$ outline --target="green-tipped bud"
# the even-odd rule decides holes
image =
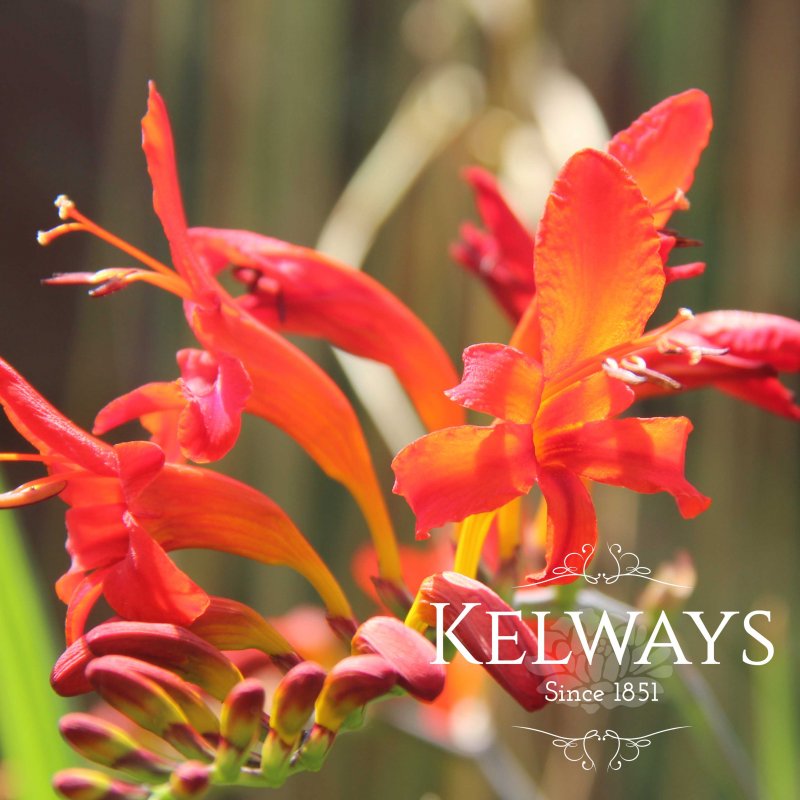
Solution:
[[[205,737],[211,737],[214,742],[219,733],[219,720],[205,702],[202,695],[196,688],[168,670],[156,666],[143,661],[125,656],[107,656],[103,659],[113,659],[119,668],[128,670],[143,675],[156,683],[178,704],[193,728]]]
[[[325,680],[327,672],[315,662],[304,662],[291,669],[277,686],[273,695],[270,719],[270,726],[286,745],[293,746],[312,712]]]
[[[386,659],[378,655],[356,655],[344,659],[334,666],[326,678],[315,706],[316,723],[333,732],[337,732],[349,715],[371,701],[388,693],[395,686],[398,676],[396,671]]]
[[[320,666],[312,662],[303,662],[289,671],[276,688],[273,697],[270,719],[270,731],[266,738],[262,751],[261,766],[262,772],[271,785],[276,787],[282,785],[289,773],[292,753],[311,714],[326,677],[326,671]]]
[[[59,725],[62,735],[74,750],[89,760],[101,765],[121,771],[142,782],[162,782],[166,780],[174,765],[162,757],[139,746],[135,740],[115,725],[87,714],[79,713],[71,713],[62,718]]]
[[[335,732],[321,725],[314,725],[298,753],[297,762],[305,771],[319,771],[324,763],[331,749],[336,736]]]
[[[104,657],[95,660],[87,667],[86,674],[89,681],[104,700],[138,725],[160,737],[187,758],[212,761],[215,752],[191,725],[182,710],[156,682],[135,671],[131,671],[113,657]]]
[[[233,780],[250,755],[250,750],[259,737],[261,730],[265,692],[260,683],[253,679],[247,679],[235,686],[223,703],[220,716],[220,740],[215,765],[218,773],[224,778]]]
[[[211,767],[198,762],[190,761],[182,764],[174,771],[170,778],[170,788],[172,796],[177,800],[198,800],[207,794],[211,781]]]
[[[53,779],[53,786],[56,792],[68,800],[146,800],[150,795],[150,791],[138,786],[114,779],[107,775],[93,770],[77,768],[62,771],[56,774]]]

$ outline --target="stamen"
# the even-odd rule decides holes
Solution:
[[[55,204],[58,209],[59,217],[63,220],[73,220],[83,226],[69,230],[84,230],[94,235],[126,253],[157,272],[165,275],[174,276],[175,272],[169,267],[150,256],[143,251],[131,245],[95,223],[77,210],[74,202],[65,195],[60,195],[55,199]],[[46,237],[52,232],[45,232]],[[68,230],[64,230],[60,233],[70,232]]]
[[[37,231],[37,241],[41,246],[46,246],[59,237],[68,233],[87,230],[81,223],[66,223],[46,231]]]
[[[603,371],[611,378],[619,380],[630,385],[638,385],[646,382],[646,378],[642,377],[627,369],[620,367],[620,365],[614,358],[608,357],[603,361],[602,366]]]
[[[70,214],[75,208],[75,204],[68,196],[61,194],[55,199],[54,204],[58,210],[59,217],[63,220],[70,219]]]
[[[729,352],[729,348],[717,348],[698,345],[693,345],[682,343],[668,337],[664,337],[659,339],[656,345],[656,349],[660,354],[669,355],[678,355],[685,354],[689,356],[689,366],[695,366],[701,362],[703,357],[708,356],[721,356],[725,355]]]
[[[624,358],[621,362],[621,367],[640,377],[644,380],[648,380],[666,389],[677,390],[681,390],[681,383],[663,373],[648,368],[646,362],[641,356],[634,355]]]
[[[608,374],[626,382],[631,382],[631,378],[637,378],[630,370],[622,369],[617,360],[632,356],[652,346],[657,346],[663,335],[667,332],[694,318],[693,312],[687,308],[680,308],[673,320],[661,327],[633,342],[628,342],[610,348],[603,352],[579,362],[575,367],[564,373],[562,378],[554,381],[545,389],[547,400],[551,399],[575,383],[589,376],[598,370],[598,360],[604,359],[601,363],[601,368]],[[643,380],[636,380],[632,383],[639,383]]]
[[[119,290],[132,283],[138,281],[145,282],[163,289],[184,299],[192,299],[192,295],[186,283],[175,273],[164,275],[137,268],[109,268],[93,273],[59,273],[41,282],[47,285],[71,285],[80,284],[99,285],[88,293],[93,297],[104,296]]]
[[[42,455],[36,454],[3,453],[2,453],[0,453],[0,462],[25,462],[48,463],[53,463],[54,460]]]

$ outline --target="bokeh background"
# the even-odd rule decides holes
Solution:
[[[418,0],[414,2],[357,0],[30,0],[0,3],[0,156],[4,189],[0,196],[0,351],[57,405],[86,426],[103,403],[143,382],[174,377],[174,351],[191,343],[176,300],[142,285],[94,302],[79,289],[38,285],[50,273],[121,264],[118,254],[79,235],[39,248],[34,233],[57,223],[51,199],[65,191],[93,218],[160,258],[168,252],[152,210],[138,124],[145,107],[147,79],[155,79],[172,113],[188,215],[194,224],[246,228],[313,247],[325,230],[327,249],[355,258],[417,311],[457,360],[467,343],[506,340],[510,327],[477,283],[449,261],[447,250],[461,221],[475,214],[459,169],[476,162],[500,173],[519,212],[533,225],[557,168],[577,147],[601,143],[663,97],[696,85],[711,95],[716,126],[690,194],[692,210],[672,220],[684,235],[703,239],[704,278],[669,287],[663,306],[666,318],[678,307],[757,309],[797,317],[800,312],[800,5],[794,0]],[[765,668],[741,665],[741,627],[720,643],[720,666],[702,667],[712,722],[675,686],[658,707],[614,712],[613,725],[639,733],[685,723],[694,727],[658,741],[622,774],[583,773],[546,743],[511,727],[527,724],[578,735],[598,721],[558,708],[534,720],[497,698],[496,736],[549,798],[757,797],[789,800],[797,789],[796,620],[800,615],[797,427],[725,397],[706,393],[651,403],[646,413],[687,413],[695,422],[687,474],[715,503],[699,520],[684,522],[665,498],[600,493],[601,531],[657,564],[684,548],[691,553],[699,579],[689,607],[708,611],[771,609],[777,657]],[[21,620],[0,602],[0,752],[5,759],[0,798],[45,798],[32,772],[20,782],[18,760],[37,753],[38,774],[73,762],[56,744],[19,732],[19,713],[48,722],[55,709],[47,695],[47,663],[60,649],[63,612],[53,594],[52,582],[66,568],[62,509],[56,501],[20,515],[22,549],[38,585]],[[448,754],[377,719],[369,734],[343,737],[321,775],[296,777],[275,796],[471,800],[499,796],[477,758]],[[286,437],[257,421],[221,467],[275,497],[347,582],[349,558],[367,535],[353,505]],[[181,562],[208,591],[235,595],[269,615],[309,598],[294,577],[214,555],[188,554]],[[367,174],[369,189],[339,207],[335,227],[325,223],[347,183],[379,141],[379,157]],[[15,684],[13,664],[31,652],[45,667],[26,671],[28,695]],[[390,451],[371,427],[375,461],[388,489]],[[10,528],[0,543],[0,558],[21,575]],[[411,518],[402,503],[391,499],[402,539],[412,540]],[[336,377],[342,377],[326,346],[303,343]],[[16,450],[21,444],[4,423],[1,449]]]

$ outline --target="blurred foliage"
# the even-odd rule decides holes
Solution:
[[[2,5],[2,169],[0,351],[47,396],[85,426],[105,401],[145,381],[173,378],[175,349],[190,343],[176,300],[140,286],[94,303],[77,290],[38,287],[41,276],[117,263],[117,254],[76,236],[41,251],[32,234],[55,223],[50,200],[64,190],[101,223],[162,258],[168,253],[152,211],[137,122],[144,110],[146,79],[155,78],[173,114],[186,206],[192,223],[252,229],[312,246],[345,184],[380,135],[412,81],[449,62],[467,65],[482,82],[486,106],[421,176],[381,231],[364,267],[413,307],[440,337],[455,359],[467,343],[506,339],[509,327],[476,283],[449,262],[447,248],[461,220],[475,215],[458,169],[476,161],[500,172],[521,212],[533,224],[549,181],[571,149],[603,142],[604,124],[616,131],[666,95],[697,85],[712,96],[716,127],[691,194],[693,211],[674,220],[683,234],[704,239],[705,278],[668,289],[664,308],[744,307],[795,316],[800,313],[800,147],[800,5],[795,1],[539,0],[324,0],[30,0]],[[720,644],[722,666],[708,668],[716,697],[747,752],[758,758],[765,787],[781,787],[781,763],[800,746],[788,720],[796,710],[798,587],[800,440],[791,424],[711,393],[651,404],[651,412],[687,413],[695,421],[688,474],[715,504],[697,521],[684,522],[661,497],[638,500],[616,491],[600,492],[601,529],[658,562],[684,547],[692,553],[700,577],[692,608],[748,610],[768,591],[780,606],[786,632],[774,680],[740,663],[741,639]],[[301,776],[277,794],[282,797],[480,798],[494,796],[476,767],[381,725],[372,735],[346,737],[321,776]],[[284,506],[341,576],[366,533],[346,493],[329,483],[285,436],[251,420],[239,445],[222,467],[263,489]],[[735,797],[723,765],[707,770],[704,752],[677,735],[619,775],[585,774],[510,727],[520,723],[519,709],[503,709],[498,729],[550,797]],[[279,613],[302,598],[293,577],[231,559],[188,554],[182,561],[210,592],[233,593],[268,614]],[[24,521],[56,628],[63,614],[53,599],[52,581],[64,569],[62,509],[55,503],[31,509]],[[635,713],[642,732],[679,723],[681,710],[668,705]],[[412,539],[409,512],[392,498],[402,540]],[[373,436],[378,469],[389,488],[388,450]],[[580,723],[556,708],[547,712],[552,729]],[[303,344],[341,378],[325,347]],[[4,425],[2,448],[15,449],[19,443]],[[764,788],[763,798],[781,798],[783,789]],[[0,686],[4,714],[9,686]]]

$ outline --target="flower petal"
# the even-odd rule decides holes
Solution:
[[[488,232],[480,231],[470,224],[462,226],[461,233],[462,241],[450,248],[453,258],[481,278],[512,320],[516,321],[526,308],[535,290],[533,266],[534,239],[508,205],[499,188],[495,177],[481,168],[470,168],[463,174],[475,191],[477,208]]]
[[[149,534],[167,551],[182,548],[203,548],[236,554],[264,563],[285,565],[305,576],[317,590],[333,617],[351,619],[352,611],[340,587],[322,560],[285,513],[269,498],[248,486],[224,475],[197,467],[167,464],[152,483],[131,503],[130,509]]]
[[[693,517],[705,510],[710,504],[710,500],[695,489],[684,477],[685,450],[687,438],[692,426],[687,418],[665,418],[608,420],[591,422],[581,427],[548,437],[545,452],[538,454],[543,461],[561,463],[586,478],[599,482],[626,487],[638,492],[651,493],[666,491],[674,496],[682,515],[687,518]]]
[[[181,389],[187,403],[179,419],[178,437],[185,457],[198,462],[215,461],[225,455],[235,444],[241,428],[241,414],[252,391],[252,384],[247,372],[240,361],[221,354],[217,357],[201,350],[185,349],[178,352],[178,361],[181,372]]]
[[[753,312],[728,310],[718,310],[697,315],[669,333],[668,338],[680,342],[710,347],[727,349],[727,355],[734,356],[770,366],[779,371],[795,372],[800,370],[800,321],[777,315]]]
[[[661,297],[665,281],[659,250],[660,246],[649,206],[623,167],[613,158],[597,151],[585,150],[570,158],[551,191],[537,234],[535,266],[544,373],[548,378],[588,357],[639,336]]]
[[[492,427],[464,426],[440,430],[422,437],[406,447],[396,456],[392,464],[396,479],[393,491],[405,497],[417,516],[416,535],[421,539],[431,529],[449,522],[459,521],[470,515],[498,508],[517,496],[527,493],[537,478],[530,425],[502,423]]]
[[[49,403],[18,373],[4,360],[0,358],[0,400],[11,423],[18,432],[43,455],[55,455],[67,462],[71,462],[101,475],[114,475],[118,466],[112,447],[87,433],[69,420]]]
[[[451,400],[465,407],[516,423],[531,423],[536,415],[542,390],[542,377],[540,365],[520,350],[500,344],[480,344],[467,347],[463,352],[464,372],[460,385],[445,392]]]
[[[148,111],[142,120],[142,145],[153,187],[153,205],[168,240],[174,266],[191,288],[198,301],[207,302],[217,294],[217,287],[205,267],[193,252],[188,239],[186,218],[181,195],[175,158],[174,141],[165,103],[155,87],[155,82],[149,81]]]
[[[540,466],[539,485],[546,504],[547,518],[546,563],[544,569],[525,578],[526,583],[540,584],[545,583],[549,585],[570,583],[580,574],[594,553],[597,541],[597,521],[590,494],[579,477],[562,466]]]
[[[666,99],[639,117],[630,127],[616,135],[609,144],[608,151],[626,167],[654,208],[656,227],[663,227],[676,207],[676,192],[686,193],[693,182],[694,172],[702,152],[707,145],[712,125],[710,101],[705,93],[695,88]]]
[[[163,550],[144,529],[139,526],[131,516],[127,515],[126,523],[129,533],[129,549],[126,557],[109,570],[104,582],[104,594],[109,604],[124,620],[155,622],[166,622],[185,626],[191,623],[205,611],[209,604],[208,595],[172,562]]]
[[[442,393],[458,379],[448,355],[427,327],[389,291],[369,276],[313,250],[247,231],[195,228],[189,231],[192,245],[214,270],[227,263],[246,268],[237,273],[248,280],[251,293],[239,299],[240,304],[261,322],[277,330],[322,338],[344,350],[385,364],[393,369],[414,403],[424,423],[430,430],[463,423],[463,414],[446,401]]]
[[[207,310],[197,306],[190,313],[190,324],[195,334],[206,349],[216,354],[222,353],[239,360],[248,372],[254,388],[245,409],[283,429],[305,449],[327,474],[345,485],[359,504],[366,518],[378,552],[383,576],[398,581],[401,574],[393,530],[362,431],[354,410],[338,386],[305,354],[281,336],[258,322],[243,310],[235,306],[225,305],[217,309]]]
[[[626,410],[635,400],[635,395],[632,389],[621,381],[611,378],[602,371],[591,373],[587,378],[573,382],[557,393],[544,396],[535,424],[535,431],[544,431],[546,436],[555,431],[581,423],[605,418],[619,414]]]

